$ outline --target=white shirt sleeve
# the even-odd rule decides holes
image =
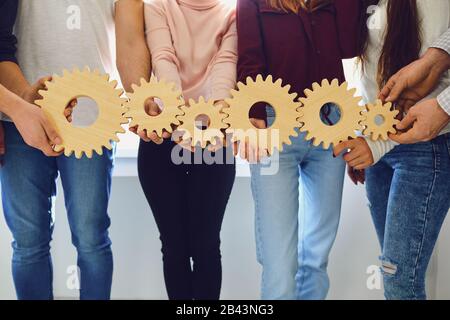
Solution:
[[[380,161],[383,156],[392,150],[397,146],[399,145],[399,144],[391,140],[390,139],[386,141],[382,140],[373,141],[368,137],[364,137],[372,153],[373,158],[374,160],[374,164],[375,164]]]

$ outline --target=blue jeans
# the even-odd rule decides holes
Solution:
[[[14,238],[12,268],[14,282],[18,299],[32,300],[45,299],[53,299],[52,278],[52,265],[50,251],[54,221],[53,202],[56,192],[56,180],[59,170],[64,191],[65,201],[72,237],[72,242],[77,249],[78,257],[77,263],[80,271],[80,299],[109,299],[112,279],[113,263],[110,240],[108,234],[110,222],[107,212],[108,201],[110,192],[113,163],[112,151],[104,150],[103,156],[94,155],[90,160],[85,157],[77,161],[74,156],[68,157],[62,156],[55,158],[46,157],[39,151],[26,145],[13,123],[4,122],[6,150],[2,172],[2,193],[5,218]]]
[[[386,299],[426,299],[425,284],[426,271],[442,225],[450,207],[450,133],[439,137],[430,142],[411,145],[400,145],[386,155],[374,166],[366,171],[366,186],[372,217],[381,246],[382,252],[382,270]]]
[[[271,159],[280,167],[275,175],[265,174],[268,164],[251,165],[252,189],[256,211],[256,240],[258,261],[263,266],[261,295],[263,299],[280,299],[284,300],[305,299],[325,299],[329,288],[329,279],[327,273],[328,257],[336,236],[339,223],[345,168],[345,164],[342,158],[334,158],[331,150],[325,150],[320,147],[314,147],[311,143],[304,140],[305,134],[300,134],[299,138],[294,138],[292,146],[285,146],[284,152],[279,155],[279,159]]]

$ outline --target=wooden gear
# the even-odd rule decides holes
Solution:
[[[64,70],[62,77],[54,75],[51,82],[46,82],[47,90],[38,91],[43,98],[34,102],[41,107],[45,114],[55,127],[63,142],[61,145],[55,146],[55,151],[59,152],[63,150],[65,155],[70,156],[74,151],[76,158],[80,159],[84,153],[88,158],[92,158],[94,149],[98,155],[103,155],[102,146],[112,150],[111,141],[119,141],[116,133],[126,133],[121,125],[129,122],[123,116],[124,111],[122,98],[123,90],[116,89],[117,81],[109,81],[109,75],[101,75],[97,69],[92,73],[87,66],[82,72],[77,67],[71,72]],[[64,114],[65,109],[72,100],[81,97],[88,97],[92,99],[97,103],[98,109],[98,119],[90,126],[85,128],[73,126],[66,118]]]
[[[125,105],[129,110],[125,113],[126,117],[131,119],[130,127],[134,127],[137,126],[139,132],[146,130],[149,136],[151,132],[155,131],[159,137],[162,137],[163,131],[164,130],[170,133],[172,132],[172,124],[178,126],[179,122],[176,117],[184,114],[180,108],[184,103],[181,91],[175,89],[175,84],[166,82],[163,80],[158,81],[155,77],[152,77],[149,83],[142,77],[140,87],[134,84],[132,85],[133,93],[127,93],[129,100]],[[146,113],[144,105],[147,99],[152,97],[158,98],[163,102],[164,107],[161,113],[156,116],[151,116]]]
[[[282,87],[282,80],[278,79],[275,83],[270,75],[264,80],[262,75],[258,75],[255,82],[251,77],[247,77],[246,84],[240,82],[237,84],[238,90],[231,90],[232,98],[226,100],[230,107],[223,110],[229,115],[225,120],[230,126],[225,132],[233,134],[233,140],[243,140],[244,138],[235,133],[240,131],[257,130],[260,137],[264,137],[268,140],[267,147],[269,153],[273,153],[275,148],[281,152],[283,149],[283,144],[291,144],[290,136],[297,137],[298,133],[295,129],[300,126],[298,120],[301,116],[299,109],[301,104],[294,101],[297,97],[297,93],[290,93],[290,85]],[[276,118],[273,124],[270,128],[262,129],[258,129],[254,127],[249,118],[250,109],[258,102],[264,102],[272,106],[276,114]],[[271,137],[274,130],[278,132],[278,137],[277,141],[272,141]]]
[[[199,145],[203,148],[205,148],[208,142],[216,146],[218,139],[223,140],[225,136],[221,130],[227,128],[227,124],[224,124],[223,120],[226,115],[222,113],[220,107],[214,105],[213,100],[205,101],[204,97],[200,97],[198,103],[191,99],[189,102],[189,106],[185,106],[181,108],[184,112],[184,115],[177,117],[183,123],[176,129],[179,131],[183,131],[182,141],[190,140],[192,148]],[[196,118],[201,115],[204,115],[208,117],[210,122],[207,128],[203,130],[198,128],[196,124]]]
[[[360,122],[364,120],[364,116],[360,113],[364,110],[359,105],[361,98],[355,96],[356,89],[348,90],[348,86],[346,82],[340,85],[336,78],[331,83],[324,78],[321,85],[314,83],[312,91],[308,89],[305,92],[306,98],[299,98],[303,105],[302,109],[303,115],[302,122],[304,122],[303,126],[300,130],[307,133],[306,140],[313,140],[313,145],[318,146],[322,143],[324,148],[328,149],[331,145],[335,145],[352,137],[356,139],[356,131],[361,130]],[[321,117],[321,108],[328,103],[334,103],[339,107],[341,115],[340,119],[335,125],[329,126],[322,122]]]
[[[396,118],[399,112],[398,110],[391,110],[392,106],[392,103],[387,103],[383,105],[382,100],[377,100],[375,104],[368,104],[366,107],[366,111],[362,113],[366,119],[361,123],[365,128],[363,134],[370,137],[374,141],[379,139],[388,140],[388,134],[390,133],[395,134],[396,132],[395,125],[399,123],[399,122]],[[382,117],[383,122],[378,124],[376,120],[378,116]]]

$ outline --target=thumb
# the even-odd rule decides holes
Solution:
[[[44,129],[47,136],[50,142],[55,145],[59,145],[62,144],[62,140],[54,127],[50,123],[49,121],[45,120],[43,124]]]
[[[417,117],[414,109],[410,109],[410,110],[403,119],[401,122],[396,125],[396,128],[399,130],[404,130],[408,128],[416,121]]]

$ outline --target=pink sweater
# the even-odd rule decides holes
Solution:
[[[147,42],[152,56],[153,72],[157,78],[175,83],[182,90],[185,99],[198,99],[201,95],[208,99],[221,100],[229,97],[229,90],[235,87],[236,79],[237,51],[237,34],[235,20],[235,8],[230,6],[223,0],[146,0],[145,17]]]

